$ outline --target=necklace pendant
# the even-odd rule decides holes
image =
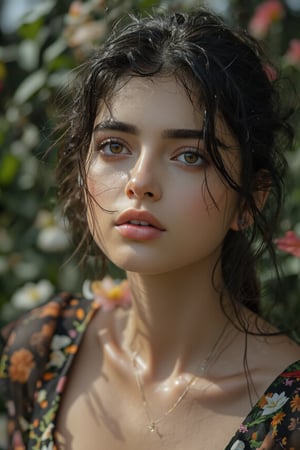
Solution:
[[[148,426],[147,424],[147,428],[150,433],[154,433],[156,430],[156,426],[155,422],[151,422]]]

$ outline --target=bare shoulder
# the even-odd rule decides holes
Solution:
[[[249,367],[252,368],[253,372],[258,374],[261,381],[266,388],[267,386],[291,365],[299,361],[300,361],[300,345],[285,334],[281,334],[271,325],[261,319],[255,319],[257,324],[258,324],[257,333],[247,335],[247,345],[248,343],[247,359]]]

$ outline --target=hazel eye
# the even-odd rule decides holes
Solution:
[[[183,154],[185,162],[189,164],[194,164],[198,162],[199,160],[199,155],[196,154],[192,152],[188,153]]]
[[[121,144],[117,142],[111,142],[106,145],[109,147],[109,151],[114,154],[119,154],[123,152],[124,148],[125,147]]]
[[[117,140],[109,139],[97,145],[97,149],[102,155],[109,156],[128,154],[130,153],[129,151],[123,143]]]
[[[195,166],[197,167],[202,165],[206,162],[204,158],[200,155],[198,151],[195,151],[190,150],[182,152],[180,155],[176,156],[176,160],[181,162],[188,166]]]

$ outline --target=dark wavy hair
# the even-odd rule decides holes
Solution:
[[[254,311],[258,312],[260,289],[256,269],[256,262],[267,249],[275,263],[275,257],[272,241],[283,198],[283,177],[286,166],[284,151],[291,143],[292,131],[281,107],[276,82],[269,75],[273,70],[258,43],[245,32],[227,26],[221,18],[206,10],[201,9],[193,12],[163,14],[144,18],[132,17],[130,23],[122,27],[116,26],[107,40],[79,70],[76,87],[72,93],[72,104],[66,115],[67,130],[64,136],[64,144],[59,152],[57,172],[58,192],[64,206],[64,211],[73,230],[76,249],[88,255],[97,250],[87,224],[87,213],[86,161],[96,114],[100,106],[111,99],[119,82],[134,77],[174,76],[185,88],[189,96],[196,86],[196,96],[192,96],[195,107],[204,110],[204,143],[213,163],[227,184],[239,194],[241,219],[246,211],[253,225],[229,232],[224,241],[221,257],[221,262],[225,287],[233,300],[244,304]],[[220,114],[239,144],[241,161],[241,175],[238,183],[232,178],[224,166],[215,134],[216,114]],[[262,209],[257,203],[255,194],[260,191],[269,191],[267,206]]]

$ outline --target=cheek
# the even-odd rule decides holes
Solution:
[[[220,188],[217,188],[215,181],[210,178],[210,181],[203,176],[199,177],[184,178],[180,184],[179,180],[174,179],[174,186],[178,185],[173,192],[173,197],[177,199],[176,204],[180,202],[181,206],[186,213],[196,217],[199,214],[203,214],[204,211],[208,212],[213,209],[215,209],[215,203],[218,203],[220,195]]]
[[[102,170],[95,168],[90,168],[87,178],[87,183],[88,191],[91,197],[94,207],[100,207],[106,210],[115,210],[121,193],[123,193],[126,185],[128,181],[128,177],[127,173],[120,171],[114,171]]]
[[[201,185],[194,185],[189,188],[187,185],[185,188],[179,191],[176,197],[176,204],[181,204],[181,212],[182,218],[189,219],[192,225],[194,223],[196,227],[200,225],[203,227],[205,226],[212,230],[216,228],[221,229],[226,229],[231,223],[237,211],[238,199],[237,194],[226,186],[224,184],[217,176],[212,176],[206,182],[202,180]]]

